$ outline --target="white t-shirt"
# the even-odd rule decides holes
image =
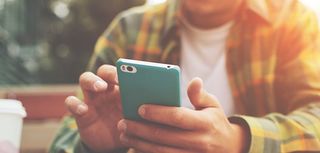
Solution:
[[[186,107],[193,108],[192,104],[191,104],[187,95],[187,86],[190,81],[195,77],[200,77],[203,81],[205,89],[210,93],[216,96],[218,100],[223,108],[227,116],[234,114],[234,105],[231,92],[229,85],[228,80],[226,69],[225,58],[226,46],[226,40],[233,22],[229,22],[219,27],[212,29],[208,30],[204,30],[198,29],[194,27],[184,20],[181,32],[181,41],[182,45],[181,60],[180,67],[181,65],[181,72],[182,76],[181,87],[182,105]]]

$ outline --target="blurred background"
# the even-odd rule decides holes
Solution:
[[[146,0],[0,0],[0,63],[1,67],[0,76],[0,85],[43,84],[53,84],[76,83],[78,79],[79,74],[84,71],[89,58],[92,52],[94,44],[97,38],[105,29],[116,14],[130,7],[144,4]]]
[[[21,100],[29,116],[25,120],[22,137],[22,153],[41,153],[46,151],[53,137],[59,126],[59,122],[61,118],[66,112],[63,102],[66,96],[76,94],[78,77],[85,69],[98,36],[104,31],[115,15],[124,10],[134,6],[143,5],[153,5],[159,3],[165,2],[165,0],[0,0],[0,98],[9,98]],[[320,18],[320,1],[316,0],[300,0],[306,5],[316,11]]]
[[[160,1],[132,0],[0,0],[0,98],[9,99],[18,99],[23,103],[28,115],[24,120],[22,135],[21,148],[21,153],[46,153],[60,124],[60,120],[67,112],[64,106],[64,99],[69,95],[75,95],[77,91],[77,83],[79,75],[84,71],[94,47],[95,42],[107,27],[112,20],[119,12],[138,5],[151,5]]]
[[[85,70],[89,58],[92,52],[94,44],[98,36],[102,33],[113,18],[117,14],[121,11],[133,6],[145,4],[146,0],[0,0],[0,63],[1,67],[0,76],[0,85],[45,84],[55,84],[76,83],[81,72]],[[315,0],[300,0],[304,3],[319,13],[320,2]],[[164,2],[166,0],[148,0],[147,5]]]

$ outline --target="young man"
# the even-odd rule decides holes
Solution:
[[[297,1],[287,0],[171,0],[164,4],[131,9],[117,17],[97,43],[90,67],[91,72],[86,72],[80,76],[80,85],[83,92],[83,101],[75,97],[66,98],[66,104],[73,117],[65,119],[63,127],[52,145],[51,152],[126,152],[130,148],[136,151],[148,153],[193,152],[271,152],[320,152],[320,34],[315,15]],[[118,83],[114,63],[120,57],[166,63],[179,64],[182,69],[183,104],[188,107],[192,105],[194,109],[184,107],[180,108],[150,105],[144,105],[139,108],[139,113],[149,123],[124,120],[122,117]]]

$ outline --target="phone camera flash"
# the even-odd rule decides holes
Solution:
[[[121,68],[124,72],[126,70],[126,66],[122,65]]]

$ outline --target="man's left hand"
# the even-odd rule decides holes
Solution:
[[[217,152],[232,153],[243,152],[247,144],[248,135],[244,128],[239,125],[230,123],[225,115],[223,110],[214,96],[206,92],[202,87],[202,80],[198,78],[191,80],[188,89],[188,95],[190,100],[195,107],[195,110],[182,107],[173,107],[154,105],[144,105],[139,108],[139,115],[149,122],[141,122],[126,120],[121,120],[118,124],[118,128],[121,132],[120,139],[123,144],[138,151],[149,153],[197,153],[208,152],[212,153]]]

